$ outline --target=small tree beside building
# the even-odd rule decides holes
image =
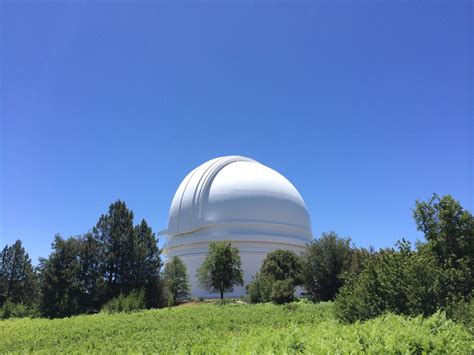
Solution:
[[[175,256],[170,261],[165,264],[163,275],[164,280],[164,284],[168,294],[168,303],[172,303],[174,305],[180,300],[184,299],[188,297],[190,293],[189,279],[185,265],[179,257]]]
[[[287,250],[275,250],[267,255],[263,262],[259,273],[254,276],[253,280],[247,287],[247,291],[250,301],[254,303],[271,301],[280,304],[290,302],[294,299],[295,287],[302,284],[302,266],[300,258],[294,252]]]
[[[197,271],[199,282],[202,288],[210,292],[219,292],[222,300],[224,297],[224,293],[233,291],[234,286],[239,285],[243,285],[243,274],[241,266],[241,261],[238,249],[229,242],[226,241],[214,242],[210,244],[209,252],[204,262]]]

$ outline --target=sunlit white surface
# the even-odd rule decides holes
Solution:
[[[259,270],[262,261],[269,252],[279,249],[286,249],[301,253],[306,245],[312,238],[310,218],[304,202],[298,191],[284,176],[252,159],[239,156],[228,156],[211,160],[201,165],[189,173],[181,183],[174,197],[171,205],[167,230],[160,233],[166,235],[166,243],[162,252],[167,259],[178,255],[187,266],[190,279],[192,297],[217,297],[217,294],[210,294],[199,287],[196,271],[207,255],[209,243],[213,241],[225,240],[230,241],[239,248],[244,274],[244,284],[250,283],[254,274]],[[245,287],[236,287],[233,293],[226,296],[238,297],[245,294]]]

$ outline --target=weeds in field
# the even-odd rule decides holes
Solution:
[[[335,320],[331,303],[310,304],[301,302],[283,306],[268,304],[251,305],[234,303],[226,305],[202,304],[191,306],[129,313],[101,314],[60,319],[24,319],[0,321],[0,352],[62,352],[67,353],[118,352],[209,353],[336,353],[362,352],[385,353],[437,352],[442,353],[469,353],[474,351],[473,335],[465,327],[446,318],[443,313],[437,313],[428,318],[416,317],[411,318],[388,314],[363,323],[343,324]]]

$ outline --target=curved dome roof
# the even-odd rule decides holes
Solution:
[[[306,234],[312,235],[309,215],[302,197],[296,189],[284,176],[252,159],[239,156],[228,156],[214,159],[199,166],[188,174],[181,183],[172,201],[166,234],[170,236],[194,232],[202,228],[224,223],[259,223],[285,226],[301,230]]]

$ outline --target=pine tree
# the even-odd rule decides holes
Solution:
[[[144,219],[134,228],[133,223],[133,212],[127,208],[126,203],[119,200],[110,205],[108,213],[101,216],[92,233],[99,246],[101,255],[101,273],[104,279],[106,291],[106,301],[123,294],[128,294],[135,290],[144,290],[147,307],[154,307],[158,306],[159,290],[159,277],[162,264],[160,255],[161,251],[158,247],[155,235]]]
[[[0,253],[0,307],[8,300],[14,303],[23,303],[30,306],[37,301],[37,278],[29,257],[22,245],[21,241],[17,240],[13,245],[5,247]]]
[[[48,258],[40,260],[41,291],[42,296],[40,308],[44,315],[50,317],[61,317],[98,311],[104,300],[103,294],[104,290],[103,280],[100,271],[100,256],[97,243],[90,233],[80,237],[72,237],[64,240],[60,235],[56,235],[52,247],[53,251]]]
[[[132,262],[131,257],[133,251],[134,239],[133,214],[126,206],[125,202],[119,200],[110,205],[108,213],[101,216],[93,230],[94,237],[99,243],[103,260],[101,271],[105,279],[108,299],[116,297],[122,293],[129,293],[133,288],[130,283],[131,269]]]
[[[162,263],[160,255],[162,251],[158,248],[156,236],[143,218],[139,225],[135,226],[133,243],[132,248],[132,253],[130,261],[130,274],[129,287],[135,290],[142,289],[145,291],[145,299],[147,307],[155,307],[158,305],[159,279]]]

